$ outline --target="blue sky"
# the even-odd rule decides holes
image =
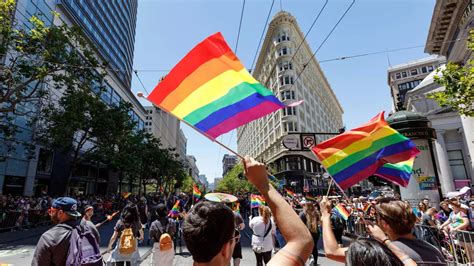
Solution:
[[[222,32],[231,47],[235,48],[243,0],[139,0],[135,41],[134,66],[149,93],[164,73],[150,70],[170,70],[189,50],[203,39],[218,31]],[[413,46],[424,45],[427,37],[435,0],[356,0],[355,4],[316,56],[319,61],[328,59]],[[340,61],[321,63],[321,67],[344,110],[343,122],[348,129],[365,122],[379,112],[391,110],[391,101],[387,79],[387,70],[389,62],[393,65],[428,56],[422,47],[414,49],[362,57]],[[260,37],[272,0],[247,0],[245,7],[237,54],[243,64],[250,68],[255,54]],[[200,173],[205,174],[210,182],[222,175],[222,156],[226,151],[185,125],[181,125],[188,140],[187,151],[196,157]],[[318,21],[306,39],[313,51],[317,48],[349,5],[352,0],[330,0]],[[282,8],[296,17],[297,22],[304,33],[308,30],[316,15],[324,4],[324,0],[281,0]],[[219,139],[225,144],[236,150],[236,132],[223,135]],[[134,75],[131,88],[134,92],[144,91]],[[275,0],[271,16],[280,10],[280,0]],[[142,100],[143,105],[151,104]]]

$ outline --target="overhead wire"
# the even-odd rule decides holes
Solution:
[[[262,32],[260,38],[256,51],[254,56],[250,70],[253,70],[254,65],[260,48],[261,44],[262,41],[265,33],[265,31],[267,27],[270,16],[274,5],[275,0],[272,0],[272,3],[268,13],[267,16]]]
[[[297,76],[290,88],[291,89],[302,74],[305,71],[306,67],[311,61],[315,56],[317,53],[323,46],[329,38],[340,23],[344,18],[355,3],[356,0],[353,0],[349,6],[333,27],[329,33],[326,36],[323,41],[315,51],[307,62],[303,66],[303,68]]]

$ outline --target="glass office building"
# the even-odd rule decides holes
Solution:
[[[79,26],[91,42],[101,59],[109,63],[109,67],[117,71],[109,71],[106,80],[106,91],[101,94],[101,99],[109,105],[117,105],[123,102],[132,102],[133,108],[129,115],[137,124],[137,129],[144,129],[144,119],[146,115],[146,111],[131,92],[131,81],[137,8],[137,0],[93,0],[17,0],[15,19],[18,23],[18,27],[29,27],[29,18],[34,15],[40,17],[48,26],[54,23],[63,23]],[[0,162],[0,194],[13,194],[36,195],[46,192],[50,194],[62,194],[65,188],[63,182],[69,166],[65,155],[44,149],[37,146],[32,157],[26,146],[33,143],[32,138],[33,133],[27,116],[18,116],[11,114],[11,121],[20,129],[15,139],[26,145],[16,145],[15,149],[9,150],[6,141],[0,135],[0,158],[5,157]],[[92,172],[86,165],[75,174],[70,186],[75,186],[74,192],[103,194],[116,190],[109,185],[117,183],[106,169]],[[59,18],[53,17],[53,11],[58,12]],[[22,107],[32,109],[34,105],[30,104]]]
[[[77,24],[81,27],[91,40],[95,42],[97,48],[101,54],[109,63],[111,67],[116,70],[120,80],[126,87],[130,88],[131,80],[134,48],[135,30],[137,15],[137,0],[92,1],[90,0],[60,0],[59,2],[76,21]]]

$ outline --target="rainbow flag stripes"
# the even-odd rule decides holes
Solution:
[[[200,190],[199,189],[196,184],[193,184],[193,195],[195,200],[199,200],[201,198],[202,194]]]
[[[307,195],[305,196],[306,200],[317,202],[317,199],[316,198],[309,195]]]
[[[292,190],[288,189],[285,188],[285,190],[287,194],[288,195],[292,197],[293,199],[295,196],[295,194]]]
[[[191,50],[169,73],[155,88],[149,96],[148,100],[193,126],[209,137],[213,139],[235,128],[266,115],[281,108],[286,107],[270,91],[253,78],[232,51],[224,39],[221,33],[215,33],[204,40]]]
[[[266,203],[264,198],[262,197],[264,196],[252,194],[251,197],[251,208],[255,208],[260,206],[261,205],[265,205]]]
[[[377,174],[392,181],[395,179],[403,183],[400,179],[392,175],[402,174],[402,171],[387,171],[392,165],[385,166],[385,164],[397,164],[409,160],[413,160],[419,151],[411,140],[399,133],[388,125],[384,118],[384,113],[383,111],[367,123],[358,128],[353,129],[323,142],[315,146],[312,150],[320,160],[322,164],[341,189],[346,189],[366,178],[372,175]]]
[[[393,164],[388,163],[384,165],[376,171],[375,175],[379,176],[387,180],[407,188],[412,173],[414,161],[415,158],[408,159],[409,160]]]
[[[172,218],[176,218],[179,217],[179,203],[180,203],[178,199],[175,204],[174,204],[172,208],[169,212],[168,216]]]
[[[334,207],[333,210],[335,213],[345,220],[349,220],[348,219],[350,215],[350,214],[344,206],[340,203]]]

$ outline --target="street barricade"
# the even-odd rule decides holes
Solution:
[[[50,219],[46,211],[42,210],[32,210],[28,211],[9,211],[5,212],[0,215],[0,232],[19,229],[30,228],[48,224],[50,223]]]

